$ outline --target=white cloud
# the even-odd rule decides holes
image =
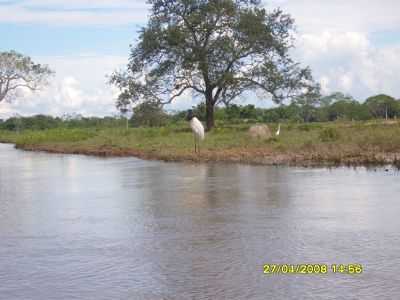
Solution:
[[[325,76],[321,76],[319,79],[319,80],[321,87],[321,92],[324,94],[328,94],[332,92],[329,88],[330,82],[330,81],[329,77]]]
[[[370,46],[369,40],[365,34],[357,32],[342,32],[324,31],[320,33],[306,33],[301,35],[299,41],[298,45],[303,53],[304,58],[310,61],[320,59],[328,55],[337,59],[342,59],[351,56],[357,56],[364,53]],[[359,53],[361,49],[362,53]],[[318,56],[314,55],[318,54]]]
[[[83,100],[82,95],[83,94],[79,86],[79,82],[73,77],[65,77],[62,81],[59,89],[60,93],[58,94],[63,101],[64,106],[74,109],[79,109],[79,108],[82,104]]]
[[[351,73],[345,73],[344,75],[343,73],[339,79],[339,86],[341,87],[340,91],[341,90],[345,92],[350,92],[351,89],[353,84],[353,77]]]
[[[378,48],[372,44],[368,38],[367,34],[359,32],[341,32],[325,31],[319,34],[317,33],[309,33],[300,35],[298,39],[298,47],[296,55],[300,61],[311,66],[317,78],[321,83],[323,92],[331,92],[337,90],[347,92],[362,100],[371,95],[379,93],[386,93],[398,97],[400,96],[400,86],[395,74],[400,74],[400,44]]]
[[[64,114],[77,114],[101,116],[109,115],[117,113],[115,106],[115,102],[118,92],[115,87],[108,85],[106,75],[108,75],[115,69],[126,63],[126,58],[114,56],[93,56],[57,57],[36,57],[35,60],[42,63],[46,63],[57,72],[50,85],[35,93],[28,93],[20,94],[18,98],[11,103],[3,102],[0,106],[0,118],[5,118],[17,113],[23,115],[44,114],[48,114],[60,116]]]
[[[285,0],[275,1],[266,7],[273,7],[280,6],[284,11],[289,13],[295,18],[299,31],[304,32],[317,32],[321,30],[326,30],[368,32],[372,32],[388,30],[400,30],[400,18],[398,13],[400,10],[400,1],[396,0],[350,0],[333,0],[329,1],[325,0]],[[267,4],[271,1],[266,1]]]

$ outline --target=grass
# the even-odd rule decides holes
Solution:
[[[347,164],[347,165],[400,163],[400,123],[396,122],[374,121],[366,122],[343,122],[300,124],[281,124],[281,135],[267,140],[253,139],[246,133],[250,125],[230,125],[216,128],[211,132],[206,134],[206,139],[201,145],[201,154],[196,156],[193,152],[193,137],[187,124],[156,128],[106,129],[55,129],[40,131],[25,131],[18,134],[0,130],[0,141],[14,143],[19,148],[30,150],[41,150],[53,152],[76,153],[107,156],[137,156],[142,158],[181,161],[224,161],[263,164],[328,165]],[[269,124],[272,132],[276,130],[278,124]]]

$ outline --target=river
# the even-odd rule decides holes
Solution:
[[[274,167],[222,164],[167,163],[129,158],[105,158],[26,152],[14,149],[12,145],[0,144],[0,299],[265,299],[400,299],[400,172],[394,169],[337,168],[333,169]],[[327,264],[327,274],[263,274],[265,264]],[[350,274],[332,271],[332,264],[362,264],[362,274]]]

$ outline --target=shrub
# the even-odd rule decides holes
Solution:
[[[160,105],[156,103],[150,102],[145,102],[140,104],[133,109],[133,115],[130,122],[133,127],[157,127],[166,125],[168,120],[168,116]]]

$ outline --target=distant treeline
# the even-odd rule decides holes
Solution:
[[[234,104],[224,107],[215,107],[215,119],[220,123],[241,123],[246,122],[250,123],[259,122],[323,122],[341,120],[352,120],[389,119],[400,117],[400,101],[384,94],[371,97],[362,103],[349,96],[338,92],[318,99],[311,99],[303,98],[297,99],[290,104],[268,109],[258,108],[251,104],[242,106]],[[126,126],[125,118],[121,116],[98,118],[100,117],[66,116],[62,118],[43,115],[38,115],[30,117],[13,117],[6,120],[0,120],[0,130],[42,130],[52,128],[109,128]],[[133,108],[133,114],[129,121],[130,127],[149,126],[160,126],[182,122],[186,116],[186,111],[168,113],[161,107],[153,103],[144,103]],[[206,108],[203,102],[193,108],[194,112],[201,120],[205,119]]]
[[[0,130],[9,130],[13,131],[26,130],[43,130],[53,128],[103,128],[103,127],[107,128],[120,127],[125,125],[125,119],[118,117],[106,117],[102,118],[96,117],[83,117],[79,115],[76,115],[63,118],[44,115],[37,115],[29,117],[12,117],[6,120],[0,120]]]
[[[300,122],[324,122],[340,120],[365,120],[386,118],[389,119],[400,117],[400,100],[397,100],[390,96],[382,94],[368,98],[364,103],[361,103],[350,96],[339,93],[335,93],[318,99],[309,99],[303,98],[297,99],[289,105],[284,105],[274,108],[266,109],[258,108],[253,105],[249,105],[241,106],[233,104],[227,107],[223,107],[217,108],[215,112],[217,120],[226,120],[230,121],[245,120],[261,122],[281,122],[285,121]],[[205,105],[201,104],[195,107],[195,113],[201,118],[205,118]]]

